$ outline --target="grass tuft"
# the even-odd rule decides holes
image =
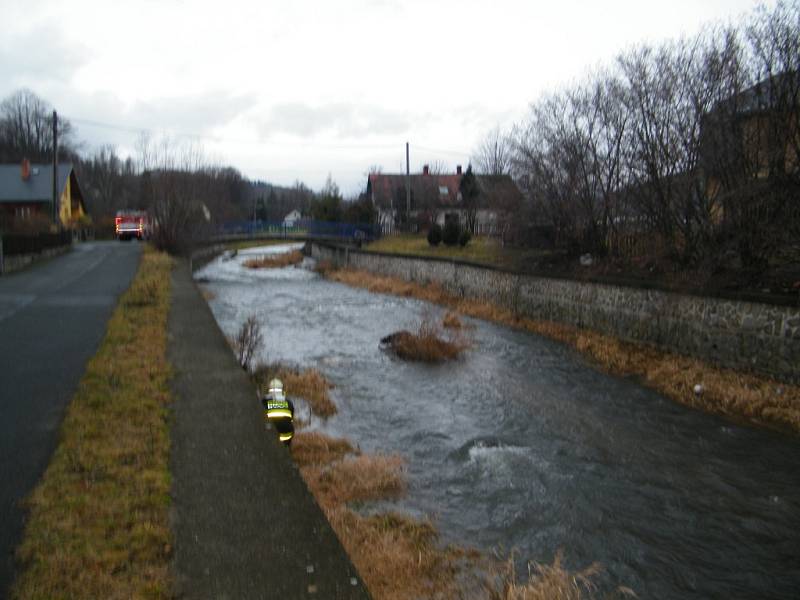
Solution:
[[[248,268],[255,269],[276,268],[280,268],[301,263],[305,257],[300,250],[295,250],[290,252],[273,255],[267,255],[262,257],[245,260],[243,265]]]
[[[359,452],[345,439],[328,436],[317,431],[297,432],[292,440],[291,453],[294,460],[301,467],[326,465],[343,458],[349,454],[355,454]]]
[[[424,285],[350,269],[334,269],[330,266],[322,272],[329,279],[376,292],[417,298],[446,307],[462,314],[539,334],[572,346],[591,359],[602,369],[616,375],[641,377],[642,382],[678,402],[705,411],[778,429],[800,432],[800,386],[782,383],[769,378],[714,366],[700,360],[656,349],[643,343],[625,342],[610,336],[564,324],[518,317],[511,311],[484,301],[459,298],[445,291],[438,283]],[[699,383],[704,387],[703,393],[695,394],[692,389]]]
[[[443,318],[442,324],[444,328],[453,329],[463,329],[464,325],[457,313],[452,311],[448,311]]]
[[[457,358],[471,345],[464,337],[456,333],[445,336],[439,326],[427,317],[422,320],[416,333],[403,330],[392,334],[380,340],[390,347],[401,359],[426,362],[440,362]]]
[[[112,315],[102,345],[90,362],[67,411],[61,428],[59,444],[42,478],[26,503],[30,511],[22,542],[17,552],[22,567],[12,590],[13,598],[97,598],[170,597],[169,565],[172,541],[168,520],[170,478],[168,470],[169,440],[166,406],[170,399],[166,353],[166,324],[169,305],[171,258],[146,247],[136,278]]]
[[[292,398],[301,396],[306,402],[314,415],[324,418],[329,417],[337,413],[337,408],[330,395],[329,390],[333,387],[317,369],[299,369],[280,364],[272,364],[257,366],[251,376],[260,390],[266,390],[269,381],[276,377],[282,380],[287,395]]]
[[[309,466],[304,469],[303,476],[311,491],[323,506],[336,506],[348,503],[379,498],[392,498],[400,496],[405,491],[404,466],[403,460],[397,456],[373,455],[360,455],[345,458],[324,466]]]
[[[487,585],[486,589],[490,600],[579,600],[592,596],[595,589],[591,579],[602,571],[597,562],[578,572],[571,572],[565,569],[562,564],[563,557],[559,551],[551,565],[533,563],[529,564],[528,580],[518,584],[512,556]],[[627,594],[629,588],[621,588],[617,591]]]

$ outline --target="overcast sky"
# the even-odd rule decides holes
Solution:
[[[198,136],[209,159],[238,168],[246,176],[288,185],[299,179],[318,190],[329,172],[347,195],[365,186],[365,175],[371,165],[381,165],[385,172],[404,172],[405,142],[410,141],[412,172],[428,162],[442,161],[455,170],[492,126],[507,127],[524,116],[529,103],[540,95],[584,76],[592,67],[610,63],[618,52],[638,43],[657,42],[695,33],[706,23],[736,19],[758,5],[752,0],[589,1],[433,0],[241,1],[237,0],[41,1],[2,0],[0,27],[0,98],[27,86],[71,120],[86,152],[101,144],[113,144],[121,154],[132,154],[139,131],[176,136]]]

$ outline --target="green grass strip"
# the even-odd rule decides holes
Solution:
[[[365,250],[369,251],[430,257],[441,259],[455,259],[505,268],[522,270],[534,260],[551,255],[550,251],[531,249],[524,249],[501,245],[498,240],[485,236],[474,236],[465,248],[459,245],[449,246],[441,243],[437,246],[431,246],[428,242],[425,234],[392,234],[379,239],[364,246]]]
[[[108,330],[97,354],[92,358],[64,417],[59,444],[43,477],[28,500],[29,517],[18,555],[23,568],[11,591],[16,599],[48,598],[158,598],[170,596],[169,564],[172,542],[168,518],[170,499],[168,405],[170,398],[168,383],[170,372],[166,358],[166,334],[172,259],[147,247],[130,289],[123,295],[108,324]]]

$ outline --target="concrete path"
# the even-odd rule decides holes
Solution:
[[[24,518],[20,503],[31,491],[40,478],[56,446],[58,431],[66,406],[74,394],[87,362],[95,353],[106,330],[106,325],[119,295],[127,289],[138,265],[141,249],[138,243],[98,242],[78,244],[67,254],[0,278],[0,483],[0,599],[6,596],[14,575],[13,553],[21,538]]]
[[[169,359],[175,371],[171,461],[175,547],[175,571],[179,597],[240,600],[263,598],[361,599],[370,597],[325,517],[302,480],[287,450],[277,440],[273,431],[266,431],[260,405],[252,384],[237,363],[207,305],[192,280],[188,265],[182,261],[173,272],[173,295],[169,323]]]

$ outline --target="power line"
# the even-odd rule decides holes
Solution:
[[[435,154],[446,155],[455,155],[462,156],[471,157],[471,154],[466,152],[453,150],[448,150],[429,148],[424,146],[416,145],[412,146],[416,149]]]
[[[178,131],[167,129],[139,128],[122,126],[89,119],[70,117],[73,122],[99,128],[138,134],[154,134],[163,133],[177,136],[217,142],[223,142],[264,146],[277,146],[284,147],[289,146],[307,148],[334,149],[375,150],[385,150],[396,149],[399,145],[391,144],[363,144],[280,141],[249,140]]]
[[[207,134],[166,129],[156,129],[149,127],[138,127],[121,125],[77,117],[70,117],[73,122],[93,127],[136,134],[155,134],[162,133],[189,138],[206,140],[216,142],[223,142],[264,146],[279,146],[284,147],[289,146],[307,148],[334,149],[374,150],[391,150],[402,148],[402,144],[373,144],[308,142],[294,141],[272,141],[245,139],[217,136]],[[456,156],[471,157],[470,153],[457,150],[438,149],[412,143],[413,148],[425,152],[447,156]]]

